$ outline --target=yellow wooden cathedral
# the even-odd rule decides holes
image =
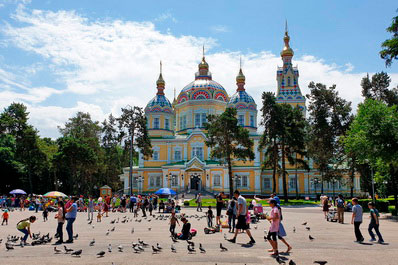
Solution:
[[[237,116],[239,124],[248,130],[253,141],[255,157],[253,161],[234,161],[233,168],[233,178],[234,188],[238,188],[243,194],[261,194],[266,195],[272,192],[272,170],[261,170],[264,152],[258,150],[260,136],[257,130],[257,117],[258,105],[245,89],[245,77],[241,67],[236,78],[236,92],[230,96],[222,85],[214,80],[204,54],[195,74],[195,79],[183,88],[171,104],[164,94],[165,84],[161,71],[156,84],[157,92],[153,99],[149,101],[145,109],[145,114],[153,151],[152,158],[146,159],[140,155],[138,165],[133,167],[133,193],[151,193],[163,187],[171,188],[179,192],[198,192],[215,194],[221,191],[229,192],[229,184],[227,167],[214,160],[210,156],[210,149],[205,145],[206,134],[203,125],[206,121],[206,116],[210,114],[220,114],[228,107],[237,108]],[[292,66],[293,51],[289,44],[290,38],[286,28],[284,36],[284,47],[281,53],[283,67],[278,67],[276,76],[277,82],[276,98],[278,103],[286,103],[298,106],[306,113],[305,98],[302,94],[298,83],[299,73],[298,68]],[[288,191],[292,196],[296,194],[296,182],[300,196],[313,196],[320,191],[321,184],[319,172],[310,160],[310,171],[289,167],[288,172]],[[325,193],[339,192],[348,193],[350,188],[345,180],[334,183],[324,183],[324,189]],[[124,182],[124,193],[129,195],[129,169],[126,168],[121,178]],[[276,191],[282,194],[282,177],[278,175],[276,183]],[[354,193],[360,192],[359,176],[354,179]]]

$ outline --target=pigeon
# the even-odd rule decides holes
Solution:
[[[72,252],[74,250],[69,248],[68,248],[65,246],[64,245],[64,249],[66,253]]]
[[[74,237],[73,235],[73,239],[75,239],[75,241],[78,237],[78,235],[77,233]]]
[[[307,226],[306,229],[308,231],[310,231],[310,227]]]
[[[175,246],[173,245],[171,245],[171,250],[174,254],[175,253],[177,252]]]
[[[315,265],[316,264],[324,265],[327,264],[327,261],[314,261]]]
[[[115,227],[114,227],[109,231],[114,232],[115,231]]]
[[[311,241],[315,239],[310,235],[309,234],[309,238]]]
[[[307,226],[307,222],[305,222],[301,224],[305,226],[306,224]]]
[[[187,240],[187,243],[194,248],[195,245],[193,241],[191,241]]]
[[[288,264],[291,265],[296,265],[296,263],[292,260],[290,260]]]
[[[98,258],[99,257],[103,257],[105,255],[105,251],[99,251],[101,252],[97,253]]]
[[[199,245],[199,249],[201,253],[206,253],[206,250],[203,248],[201,242]]]
[[[285,261],[284,260],[279,257],[281,256],[276,256],[276,261],[280,264],[285,264]]]
[[[80,257],[81,253],[82,253],[82,249],[81,249],[79,250],[78,250],[74,252],[71,253],[72,256]]]
[[[220,243],[220,247],[221,251],[224,251],[222,252],[227,251],[229,250],[221,244],[223,243]]]
[[[108,236],[110,232],[109,229],[106,233],[106,236]]]
[[[179,241],[173,237],[171,237],[171,238],[174,243],[177,243]]]
[[[189,244],[187,247],[189,255],[190,254],[197,252],[196,251],[195,249],[191,248],[191,247]]]
[[[152,245],[152,248],[153,254],[158,254],[156,253],[160,252],[160,250],[156,248]]]
[[[93,239],[89,244],[89,246],[94,246],[95,242],[95,239]]]
[[[60,250],[55,247],[54,246],[54,250],[55,254],[57,254],[61,253],[61,250]]]
[[[134,246],[133,249],[135,252],[136,253],[140,253],[141,251],[139,248],[139,246]]]
[[[148,231],[151,231],[151,227],[148,227]]]
[[[258,226],[256,225],[255,224],[254,229],[257,230]]]
[[[118,251],[121,252],[123,252],[123,246],[121,245],[118,246]]]
[[[159,244],[158,242],[157,244],[157,249],[162,250],[163,249]]]
[[[88,225],[91,225],[92,224],[92,220],[91,219],[88,223]]]
[[[134,232],[134,228],[132,228],[131,233],[132,235]]]
[[[296,229],[297,228],[293,227],[293,233],[296,233]]]
[[[108,246],[108,252],[112,252],[112,247],[110,243]]]
[[[227,240],[227,237],[225,233],[224,234],[224,239]]]

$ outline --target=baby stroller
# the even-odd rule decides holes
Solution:
[[[326,220],[332,222],[337,222],[338,218],[337,216],[337,212],[336,208],[331,208],[333,209],[330,209],[326,217]]]

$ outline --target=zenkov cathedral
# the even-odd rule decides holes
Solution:
[[[236,80],[236,92],[230,97],[224,87],[213,79],[204,54],[193,81],[184,87],[171,104],[164,94],[165,82],[161,72],[156,83],[157,91],[155,97],[146,105],[145,112],[149,133],[153,150],[152,158],[146,159],[140,154],[138,165],[133,167],[133,193],[140,193],[153,192],[163,187],[169,187],[178,192],[189,191],[215,194],[221,191],[229,192],[228,171],[226,165],[221,165],[210,157],[210,149],[205,145],[206,133],[203,126],[206,121],[206,116],[210,114],[221,114],[228,107],[236,108],[238,123],[249,131],[254,144],[253,150],[255,154],[254,161],[233,161],[233,178],[234,188],[238,188],[243,194],[260,194],[267,195],[272,192],[272,170],[261,170],[261,166],[265,153],[258,150],[260,135],[257,131],[257,115],[258,107],[252,96],[245,90],[245,76],[240,68]],[[286,29],[284,37],[284,47],[281,53],[283,66],[276,69],[277,89],[276,97],[278,103],[285,103],[297,106],[305,113],[306,109],[306,99],[302,94],[298,83],[299,73],[298,68],[292,66],[292,58],[294,53],[289,44],[290,38]],[[320,193],[320,173],[310,160],[310,170],[299,169],[292,166],[288,166],[288,191],[292,196],[296,194],[296,182],[300,196],[315,196],[316,192]],[[334,184],[335,193],[349,193],[350,188],[344,180]],[[129,169],[126,168],[121,178],[124,182],[124,193],[129,195]],[[354,178],[354,193],[360,192],[360,186],[359,175]],[[282,194],[282,176],[277,176],[276,191]],[[333,184],[324,182],[324,192],[332,194]]]

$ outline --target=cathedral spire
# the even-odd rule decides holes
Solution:
[[[205,59],[205,48],[203,44],[202,49],[202,59],[199,65],[198,64],[199,72],[199,76],[202,77],[207,77],[209,74],[209,66]]]
[[[164,95],[165,83],[165,82],[162,76],[162,61],[160,61],[160,72],[157,82],[156,81],[158,92],[157,90],[157,95]]]
[[[245,86],[245,77],[242,70],[242,60],[240,56],[240,69],[238,74],[236,78],[236,82],[237,86],[238,86],[237,91],[245,91],[244,84]]]
[[[290,42],[290,37],[288,31],[288,26],[287,21],[286,19],[285,26],[285,32],[283,40],[284,40],[284,47],[282,51],[281,52],[281,56],[284,60],[284,64],[286,62],[290,62],[292,57],[293,57],[294,53],[292,49],[290,47],[289,40]],[[285,62],[285,56],[287,60]]]

